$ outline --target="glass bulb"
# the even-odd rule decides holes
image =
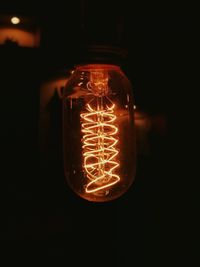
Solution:
[[[127,191],[134,179],[136,166],[135,135],[134,120],[134,106],[131,86],[129,81],[119,66],[106,64],[91,64],[85,65],[77,66],[73,74],[65,87],[63,101],[63,129],[64,163],[65,175],[68,183],[72,190],[81,197],[87,200],[97,202],[103,202],[112,200],[117,198]]]

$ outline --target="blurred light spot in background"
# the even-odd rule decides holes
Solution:
[[[11,23],[14,24],[15,24],[15,25],[20,23],[20,19],[17,17],[12,17],[11,19]]]

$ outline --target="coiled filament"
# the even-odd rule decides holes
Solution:
[[[109,188],[115,184],[120,181],[120,176],[116,173],[120,163],[117,162],[117,156],[119,152],[116,147],[117,147],[118,140],[116,137],[119,128],[115,125],[116,121],[115,109],[115,105],[109,100],[110,105],[103,103],[105,97],[96,97],[95,103],[97,104],[92,106],[90,103],[86,103],[86,108],[87,112],[85,112],[80,115],[82,119],[82,124],[81,124],[83,136],[82,140],[83,158],[83,167],[85,172],[88,179],[85,189],[86,193],[94,193],[96,192],[101,193],[103,189]]]

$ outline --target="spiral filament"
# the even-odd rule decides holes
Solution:
[[[115,137],[118,131],[118,127],[114,125],[116,120],[116,115],[114,114],[115,106],[108,97],[104,96],[105,97],[94,97],[93,100],[86,104],[86,108],[87,112],[81,114],[82,122],[82,130],[83,136],[82,140],[83,144],[82,146],[83,150],[83,167],[85,172],[88,179],[88,182],[85,189],[86,193],[91,193],[100,194],[106,190],[106,194],[109,192],[107,188],[109,188],[115,184],[120,181],[120,177],[116,173],[117,168],[119,167],[119,163],[117,161],[117,156],[119,152],[116,147],[118,142],[117,138]]]

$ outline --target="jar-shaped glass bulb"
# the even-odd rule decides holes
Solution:
[[[129,81],[118,65],[106,64],[89,64],[77,66],[66,86],[63,97],[63,135],[64,163],[65,175],[68,183],[72,190],[81,197],[87,200],[97,202],[103,202],[112,200],[117,198],[127,191],[134,179],[136,166],[135,135],[134,120],[134,107],[132,89]]]

